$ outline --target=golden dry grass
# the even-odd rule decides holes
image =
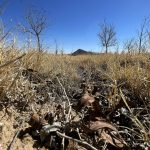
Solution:
[[[114,90],[117,94],[117,88],[118,84],[124,84],[128,90],[132,91],[133,97],[145,100],[145,109],[148,109],[150,93],[150,54],[137,54],[133,55],[125,54],[112,54],[90,55],[82,55],[78,56],[64,55],[55,55],[44,52],[40,53],[33,51],[27,52],[23,58],[14,61],[7,65],[6,64],[12,60],[22,55],[22,52],[15,50],[11,50],[7,51],[1,50],[0,53],[0,69],[0,94],[2,99],[3,95],[11,89],[14,93],[19,91],[16,89],[23,89],[24,93],[29,93],[28,99],[32,100],[34,93],[28,91],[28,84],[24,87],[22,85],[22,80],[17,80],[19,77],[19,75],[23,69],[32,69],[51,78],[55,77],[56,75],[60,75],[66,77],[68,81],[77,82],[79,78],[78,69],[82,68],[90,74],[91,72],[95,72],[95,74],[100,72],[105,75],[107,79],[112,81]],[[132,118],[137,126],[141,129],[141,136],[145,141],[149,141],[150,136],[149,132],[138,119],[138,115]],[[126,99],[122,94],[122,99],[131,112],[130,104],[126,103]],[[111,103],[115,106],[115,101]],[[20,88],[17,87],[20,86]]]
[[[150,54],[140,54],[135,55],[121,54],[112,54],[90,55],[82,55],[78,56],[64,55],[56,55],[45,53],[39,53],[34,51],[30,51],[21,59],[17,60],[13,62],[7,66],[0,68],[1,84],[1,86],[6,87],[2,85],[4,85],[10,83],[13,76],[17,69],[21,69],[24,68],[29,69],[29,68],[37,71],[51,76],[52,75],[60,74],[70,76],[70,78],[74,79],[78,78],[78,74],[77,71],[78,67],[80,67],[84,68],[90,72],[91,71],[95,69],[99,70],[103,69],[102,70],[107,76],[111,80],[116,81],[120,79],[124,78],[127,80],[127,84],[128,84],[139,94],[144,94],[149,95],[150,87]],[[16,50],[10,50],[6,52],[1,50],[0,54],[0,65],[4,64],[14,59],[21,55],[21,52]]]

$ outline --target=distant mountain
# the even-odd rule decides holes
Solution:
[[[77,50],[70,55],[74,56],[78,55],[82,55],[95,54],[93,52],[89,52],[85,50],[81,49],[79,49]]]

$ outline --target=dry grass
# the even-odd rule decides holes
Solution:
[[[3,65],[0,68],[0,93],[1,97],[0,104],[2,111],[5,107],[9,107],[13,105],[10,101],[10,99],[14,99],[13,104],[16,100],[21,101],[24,106],[28,103],[32,104],[37,97],[36,92],[31,90],[31,84],[21,76],[24,69],[32,69],[43,76],[43,80],[44,78],[48,78],[51,80],[55,79],[56,76],[58,76],[65,87],[68,95],[72,93],[69,92],[74,90],[73,84],[74,85],[78,86],[81,81],[85,78],[86,82],[95,82],[98,80],[99,85],[99,79],[100,74],[109,81],[108,83],[112,91],[107,92],[107,99],[110,103],[112,107],[116,107],[117,103],[115,96],[120,94],[121,98],[123,101],[129,112],[130,116],[129,116],[135,124],[135,129],[130,129],[139,134],[140,140],[143,139],[145,142],[150,140],[150,128],[144,124],[144,123],[140,121],[140,116],[142,111],[146,111],[150,121],[150,113],[149,115],[150,103],[149,99],[150,97],[150,54],[138,54],[134,55],[124,54],[117,54],[85,55],[76,56],[64,55],[54,55],[46,53],[40,53],[33,51],[27,52],[24,57],[13,62],[7,65],[4,65],[8,62],[22,55],[21,51],[13,50],[9,50],[7,51],[1,50],[0,55],[0,65]],[[128,98],[132,101],[141,101],[145,104],[144,110],[139,110],[135,113],[131,104]],[[9,99],[9,103],[7,100],[5,102],[6,95]],[[93,80],[93,74],[98,78]],[[86,75],[82,75],[84,71]],[[17,107],[22,107],[20,106],[16,104]],[[138,107],[140,108],[140,103]]]

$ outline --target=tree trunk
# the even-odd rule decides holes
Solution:
[[[139,49],[139,55],[141,53],[141,49],[142,45],[141,47],[142,43],[142,36],[141,34],[139,42],[139,46],[138,51]]]
[[[108,52],[108,46],[106,44],[105,51],[106,55]]]
[[[39,52],[41,52],[41,51],[40,38],[38,34],[37,37],[37,47]]]

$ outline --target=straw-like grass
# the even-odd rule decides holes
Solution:
[[[1,110],[7,107],[11,107],[15,105],[16,110],[17,108],[25,110],[25,107],[30,105],[37,101],[37,97],[41,94],[37,94],[33,88],[33,84],[27,80],[26,76],[23,77],[22,74],[23,70],[31,69],[38,78],[41,85],[45,86],[45,80],[49,79],[50,81],[54,82],[57,75],[60,79],[66,89],[67,94],[71,97],[71,95],[78,87],[83,80],[86,82],[92,82],[98,86],[101,78],[102,77],[108,81],[104,86],[110,87],[110,91],[103,96],[109,101],[112,111],[117,105],[118,101],[119,100],[115,97],[119,95],[119,99],[124,103],[123,107],[126,107],[129,112],[129,116],[134,124],[134,128],[130,130],[139,133],[140,139],[146,142],[150,141],[150,130],[149,126],[150,114],[149,115],[150,104],[149,100],[150,96],[150,54],[136,54],[132,55],[126,54],[111,54],[89,55],[72,56],[70,55],[55,55],[44,52],[40,53],[33,51],[28,52],[24,56],[20,51],[14,50],[8,50],[10,51],[1,50],[0,55],[0,93],[1,97],[0,102]],[[139,109],[136,113],[132,111],[135,109],[130,101],[134,101],[139,104],[137,104],[137,109],[140,108],[140,104],[141,102],[144,110]],[[149,119],[146,123],[141,121],[141,111],[147,112],[146,115]],[[59,95],[58,99],[61,99],[59,92],[57,94],[57,90],[59,90],[58,85],[54,89],[50,89],[50,91],[53,91],[52,96],[55,100],[54,95]],[[43,93],[46,98],[47,93]],[[92,80],[94,75],[96,79]]]

